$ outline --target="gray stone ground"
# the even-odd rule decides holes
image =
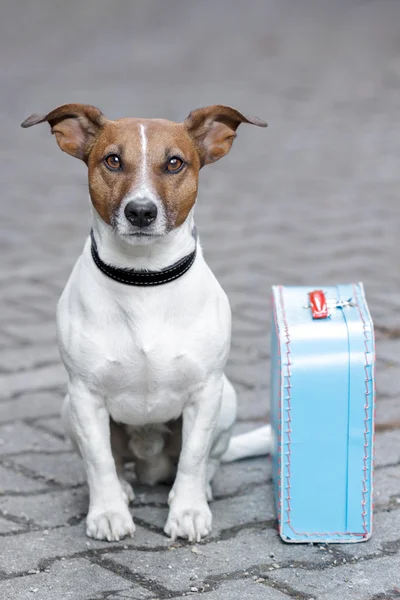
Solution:
[[[379,599],[400,597],[400,283],[399,256],[400,174],[400,3],[396,0],[304,0],[224,1],[25,1],[1,3],[1,86],[1,140],[0,403],[0,598],[17,600],[26,598],[87,600],[158,599],[204,594],[207,599]],[[203,171],[197,218],[207,259],[231,298],[234,317],[233,347],[228,370],[240,394],[239,427],[244,428],[269,419],[269,368],[270,285],[364,280],[378,336],[378,398],[377,407],[375,533],[370,543],[337,547],[284,545],[276,535],[271,486],[271,468],[268,459],[251,460],[223,468],[217,482],[213,533],[206,542],[193,547],[185,543],[171,545],[161,531],[166,515],[167,490],[139,488],[134,508],[138,534],[132,541],[108,544],[86,539],[83,520],[88,500],[82,465],[62,436],[58,415],[66,378],[56,348],[54,318],[57,300],[90,226],[84,165],[61,153],[44,125],[25,132],[18,125],[30,112],[44,112],[71,100],[99,105],[108,116],[160,116],[180,120],[194,107],[225,102],[270,121],[267,131],[243,126],[231,155]]]

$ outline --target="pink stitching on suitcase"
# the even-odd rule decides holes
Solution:
[[[279,340],[278,318],[277,313],[277,309],[275,301],[274,302],[274,295],[272,298],[272,302],[274,313],[275,326],[277,342],[278,360],[278,366],[280,378],[279,384],[279,388],[278,413],[278,485],[279,489],[278,496],[278,504],[277,509],[279,526],[281,523],[281,485],[282,463],[281,445],[282,423],[282,396],[281,392],[282,384],[282,364]]]
[[[365,443],[363,491],[362,514],[364,533],[352,532],[327,532],[323,533],[313,532],[300,532],[295,530],[291,523],[291,487],[290,483],[291,471],[291,439],[290,435],[291,431],[291,387],[290,382],[291,372],[290,368],[291,364],[290,357],[290,339],[289,330],[284,303],[283,292],[283,287],[279,285],[279,297],[281,306],[283,323],[285,329],[287,353],[287,370],[288,408],[286,409],[288,412],[288,427],[287,431],[288,437],[288,471],[286,492],[287,509],[286,507],[287,518],[286,522],[292,531],[297,535],[302,535],[307,537],[342,536],[352,536],[364,538],[368,535],[365,518],[366,514],[365,507],[366,502],[365,497],[366,493],[368,446],[367,433],[368,435],[368,422],[369,418],[368,411],[370,407],[369,400],[370,392],[368,383],[371,381],[368,374],[368,344],[369,340],[367,334],[366,323],[364,319],[358,302],[358,298],[353,284],[353,290],[357,307],[363,324],[366,350],[365,351],[366,393],[366,402],[365,409],[366,417],[364,421],[365,425],[364,437]]]
[[[368,369],[371,365],[368,360],[368,355],[371,354],[369,347],[371,341],[368,336],[367,324],[358,301],[357,290],[354,284],[352,286],[354,296],[359,314],[363,324],[364,341],[365,349],[365,366],[364,366],[366,377],[365,381],[366,387],[366,403],[364,407],[365,413],[365,417],[364,422],[365,426],[364,437],[365,444],[364,445],[365,452],[364,457],[364,470],[363,490],[362,495],[363,499],[361,504],[363,509],[362,515],[363,517],[363,526],[366,536],[368,533],[366,522],[367,511],[365,510],[366,502],[366,495],[368,491],[366,487],[366,483],[368,478],[367,471],[368,471],[367,462],[371,456],[368,456],[368,450],[369,446],[367,437],[368,431],[369,412],[371,391],[370,386],[371,377],[369,376]],[[371,490],[372,488],[372,472],[370,473],[371,483]]]

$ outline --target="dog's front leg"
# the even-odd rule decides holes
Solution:
[[[86,532],[89,537],[111,541],[118,541],[124,537],[133,535],[135,527],[124,497],[122,487],[118,478],[115,462],[112,454],[110,436],[110,418],[103,398],[93,393],[80,383],[70,383],[69,392],[63,408],[63,419],[68,432],[78,446],[85,465],[89,487],[90,499]]]
[[[199,541],[211,531],[212,515],[207,502],[206,489],[207,463],[213,439],[213,435],[218,418],[220,408],[223,385],[223,378],[219,376],[209,380],[205,386],[192,397],[183,412],[182,446],[176,479],[169,496],[170,511],[164,531],[174,540],[178,537],[187,538],[191,541]]]

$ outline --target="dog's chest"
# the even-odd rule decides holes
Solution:
[[[58,311],[58,329],[61,353],[70,376],[103,398],[111,415],[116,421],[133,425],[167,422],[180,416],[185,404],[198,389],[202,388],[215,370],[223,370],[228,355],[230,339],[230,310],[227,298],[204,262],[199,255],[196,263],[184,279],[180,279],[167,286],[151,289],[125,287],[103,279],[93,267],[91,259],[78,263],[59,302]]]
[[[109,412],[115,420],[129,424],[140,424],[170,420],[180,415],[184,404],[191,392],[205,380],[205,347],[201,337],[190,336],[179,318],[168,318],[165,314],[145,316],[140,311],[130,310],[115,316],[108,325],[103,323],[101,330],[95,339],[94,360],[92,372],[98,386],[105,394]]]

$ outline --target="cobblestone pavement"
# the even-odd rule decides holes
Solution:
[[[160,599],[203,594],[208,599],[377,599],[400,598],[400,272],[399,268],[400,116],[400,1],[296,0],[213,1],[26,1],[1,3],[1,197],[0,344],[0,598],[17,600],[26,598],[87,600]],[[166,514],[167,489],[138,488],[134,511],[138,532],[133,540],[109,544],[86,539],[83,520],[89,498],[81,463],[63,437],[58,416],[66,379],[55,345],[55,304],[90,227],[84,165],[61,153],[44,125],[25,132],[18,125],[30,112],[44,112],[71,100],[96,104],[109,116],[160,116],[180,120],[194,107],[222,102],[267,119],[270,125],[266,131],[243,126],[230,156],[203,172],[197,218],[206,257],[231,298],[234,318],[233,346],[228,370],[240,395],[238,430],[268,420],[269,368],[270,286],[275,283],[306,284],[363,280],[378,336],[378,401],[377,406],[375,532],[370,543],[337,547],[283,545],[276,534],[271,488],[271,468],[268,459],[249,460],[222,468],[215,487],[214,528],[210,539],[196,546],[169,543],[162,530]]]

